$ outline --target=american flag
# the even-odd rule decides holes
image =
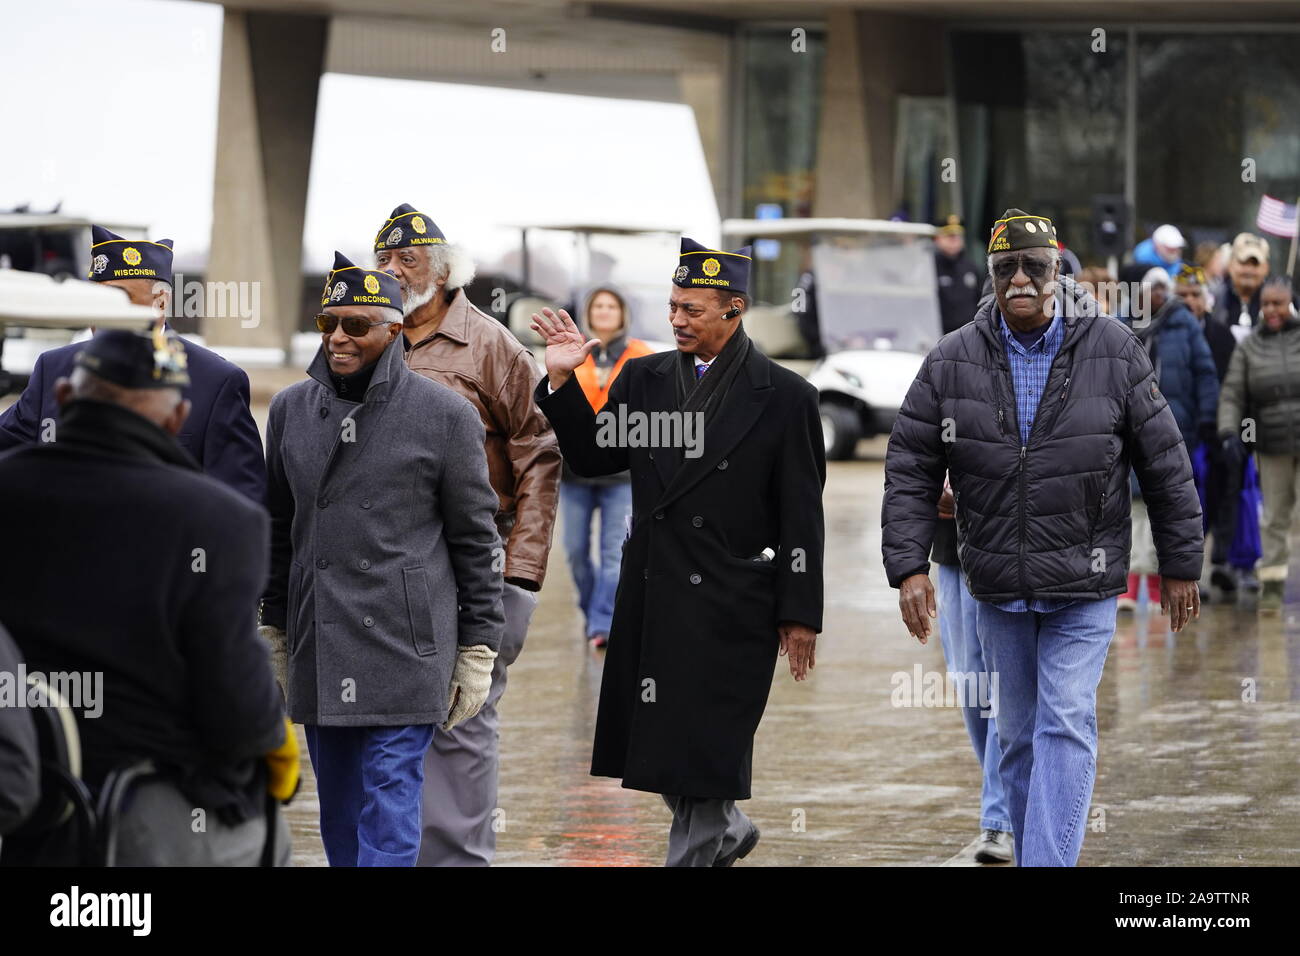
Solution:
[[[1296,238],[1296,228],[1297,206],[1283,202],[1265,194],[1261,199],[1257,219],[1257,227],[1262,231],[1278,237]]]

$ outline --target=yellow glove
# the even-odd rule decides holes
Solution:
[[[271,651],[271,660],[274,674],[283,696],[287,701],[287,671],[288,661],[287,638],[286,632],[278,627],[263,625],[258,628],[259,636],[268,641]]]
[[[451,702],[446,722],[441,725],[444,730],[450,730],[456,725],[476,715],[486,701],[491,688],[493,663],[498,654],[485,645],[459,646],[449,693]]]
[[[281,746],[264,756],[268,769],[268,793],[283,804],[289,802],[296,793],[300,784],[300,753],[292,721],[285,717],[285,741]]]

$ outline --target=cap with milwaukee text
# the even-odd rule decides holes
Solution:
[[[389,273],[364,269],[356,265],[340,252],[336,251],[334,267],[328,275],[322,293],[321,306],[382,306],[400,310],[402,301],[399,281]]]
[[[141,332],[117,329],[102,330],[96,333],[76,355],[75,364],[118,386],[131,389],[182,388],[190,385],[185,348],[182,339],[159,323],[151,331]]]
[[[987,252],[992,253],[1020,250],[1031,248],[1047,248],[1058,249],[1055,226],[1048,217],[1031,215],[1019,209],[1013,208],[1006,210],[1003,216],[994,223],[989,242]]]
[[[91,263],[87,278],[93,281],[107,281],[117,279],[139,278],[172,283],[173,246],[172,240],[166,239],[155,241],[125,239],[97,225],[92,225]]]
[[[750,246],[731,252],[710,249],[687,237],[682,236],[680,246],[679,264],[673,275],[673,284],[683,288],[710,287],[728,289],[743,293],[748,289],[752,259]]]
[[[374,245],[375,252],[406,247],[447,243],[446,238],[431,218],[417,210],[409,204],[403,203],[394,209],[391,215],[375,236]]]

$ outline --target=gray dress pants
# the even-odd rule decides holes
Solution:
[[[749,836],[754,825],[732,800],[675,796],[664,794],[663,799],[674,815],[669,836],[666,867],[712,867],[718,859],[732,853]]]
[[[197,815],[195,805],[170,783],[157,780],[142,782],[132,793],[119,821],[116,860],[117,866],[259,866],[266,837],[266,819],[260,817],[232,826],[225,825],[209,810]],[[289,866],[291,852],[290,833],[283,813],[278,813],[275,850],[275,866]]]
[[[498,785],[499,731],[498,703],[506,689],[508,667],[521,653],[531,617],[537,605],[537,595],[506,582],[502,591],[505,631],[493,669],[492,684],[487,700],[478,714],[448,731],[435,727],[432,744],[425,756],[422,804],[422,837],[417,866],[490,866],[495,853],[496,836],[493,815],[497,805]]]

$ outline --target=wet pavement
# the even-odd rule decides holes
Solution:
[[[795,685],[782,659],[754,749],[753,799],[741,805],[762,829],[763,840],[744,865],[971,865],[972,841],[978,834],[979,772],[956,709],[891,706],[894,673],[944,670],[938,639],[921,648],[906,632],[881,565],[879,517],[883,486],[882,441],[863,444],[864,460],[830,465],[827,487],[827,605],[817,667],[808,681]],[[1300,865],[1300,574],[1292,573],[1290,601],[1281,614],[1264,617],[1247,607],[1212,606],[1182,634],[1172,636],[1159,612],[1122,615],[1098,694],[1100,757],[1081,865]],[[556,547],[524,652],[513,667],[502,707],[501,825],[497,862],[502,865],[660,865],[665,851],[669,815],[658,796],[622,789],[616,781],[590,777],[587,772],[603,656],[586,648],[564,555]],[[298,866],[324,863],[310,778],[289,812]]]

